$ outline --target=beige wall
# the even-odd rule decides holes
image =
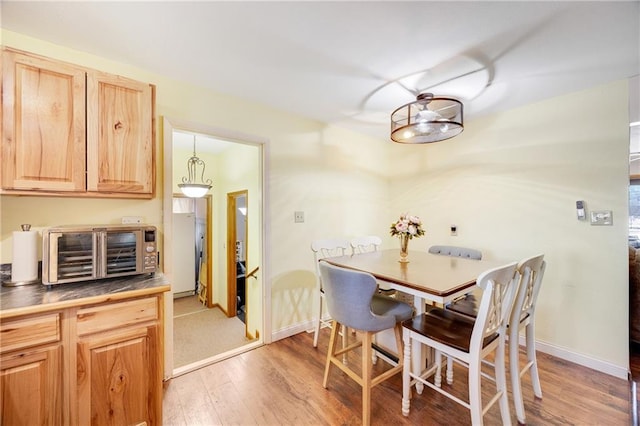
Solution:
[[[391,199],[399,211],[408,210],[424,218],[427,236],[419,243],[423,249],[434,243],[448,243],[480,248],[487,258],[510,260],[544,252],[548,265],[538,304],[536,338],[551,345],[619,366],[626,366],[628,357],[628,270],[627,266],[628,178],[628,94],[626,81],[620,81],[468,122],[462,135],[448,142],[418,149],[392,146],[392,163],[404,165],[393,178]],[[585,200],[587,210],[613,210],[613,226],[594,226],[576,219],[575,200]],[[457,224],[458,236],[449,236],[449,224]]]
[[[379,234],[386,246],[398,244],[387,235],[388,224],[400,213],[406,211],[424,218],[427,236],[411,242],[413,249],[423,249],[438,242],[480,247],[488,258],[511,260],[544,251],[549,263],[541,296],[536,336],[550,348],[558,348],[626,370],[628,363],[627,255],[626,251],[628,122],[626,81],[613,83],[468,122],[464,134],[450,141],[426,146],[399,146],[211,92],[79,52],[3,31],[3,44],[157,84],[157,118],[165,116],[256,135],[269,141],[267,194],[270,208],[266,214],[269,239],[265,281],[271,288],[273,333],[308,323],[312,316],[313,264],[309,243],[316,238]],[[34,197],[1,197],[1,263],[10,262],[10,232],[26,221],[38,226],[117,221],[122,215],[142,215],[151,223],[162,226],[162,150],[158,141],[158,196],[151,201],[81,200]],[[575,200],[585,200],[588,209],[613,210],[614,227],[595,227],[575,219]],[[305,211],[305,223],[294,224],[293,211]],[[447,230],[455,222],[459,236],[450,238]]]

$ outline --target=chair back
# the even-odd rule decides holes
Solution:
[[[544,254],[540,254],[523,260],[519,262],[517,268],[521,276],[520,282],[509,321],[516,330],[518,329],[517,324],[528,317],[532,318],[534,314],[537,299],[546,267],[546,263],[544,260]]]
[[[319,260],[323,258],[341,256],[346,255],[350,246],[348,241],[345,239],[322,239],[320,240],[316,240],[311,243],[311,249],[314,254],[315,269],[319,287],[322,291],[322,281],[319,269]]]
[[[378,331],[394,327],[396,320],[395,315],[375,315],[371,310],[371,303],[377,288],[376,280],[372,275],[364,272],[356,271],[331,265],[326,262],[319,262],[319,266],[323,284],[328,311],[331,317],[339,323],[350,328],[367,331]]]
[[[477,279],[477,285],[483,289],[482,296],[471,338],[470,347],[470,352],[479,351],[484,347],[485,339],[492,339],[499,334],[504,339],[508,319],[511,313],[519,276],[517,269],[517,262],[509,264],[483,272]]]
[[[478,250],[470,248],[461,247],[444,245],[434,245],[429,248],[428,252],[434,254],[438,254],[456,257],[461,257],[473,259],[478,260],[482,260],[482,252]]]
[[[382,242],[381,238],[377,236],[360,236],[362,237],[357,237],[350,240],[351,250],[352,248],[352,254],[361,254],[363,253],[377,251],[380,246],[381,246]]]

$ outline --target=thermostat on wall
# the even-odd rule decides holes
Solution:
[[[591,225],[612,225],[612,211],[608,210],[603,211],[591,211]]]

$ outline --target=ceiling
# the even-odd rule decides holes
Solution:
[[[390,112],[414,99],[418,93],[426,91],[462,99],[466,120],[608,82],[640,74],[640,2],[543,2],[373,1],[191,2],[5,1],[0,2],[2,28],[135,66],[147,71],[296,114],[388,140]]]

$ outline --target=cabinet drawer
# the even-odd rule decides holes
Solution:
[[[47,343],[57,342],[61,340],[60,312],[33,317],[3,321],[0,325],[0,340],[2,344],[0,347],[0,353],[31,347]]]
[[[107,330],[141,323],[158,319],[158,297],[151,297],[142,299],[121,302],[81,309],[77,311],[77,331],[79,336]]]

